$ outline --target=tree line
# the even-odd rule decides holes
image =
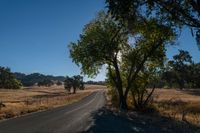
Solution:
[[[171,87],[183,89],[184,88],[200,88],[200,64],[199,62],[195,63],[192,59],[192,57],[189,53],[188,51],[181,50],[180,49],[178,54],[173,56],[173,59],[168,61],[159,76],[159,79],[164,83],[160,83],[161,86],[159,87],[164,87],[173,88]]]
[[[76,93],[77,88],[78,89],[83,90],[84,88],[84,86],[83,77],[79,75],[71,76],[73,77],[65,76],[67,77],[59,76],[56,77],[52,76],[46,76],[42,74],[36,73],[25,76],[27,75],[20,73],[12,73],[10,69],[9,68],[1,67],[0,68],[0,89],[19,89],[23,86],[28,86],[32,85],[43,86],[49,87],[55,84],[59,86],[64,84],[64,88],[69,92],[71,92],[71,89],[73,89],[73,93]],[[31,81],[28,81],[29,80]]]

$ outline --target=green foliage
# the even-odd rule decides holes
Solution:
[[[165,80],[167,84],[170,88],[172,87],[176,87],[177,84],[179,88],[182,89],[185,87],[190,88],[196,88],[200,87],[199,81],[200,77],[199,74],[200,67],[199,63],[195,63],[192,61],[192,57],[190,56],[189,52],[181,50],[179,50],[179,54],[173,56],[173,60],[168,61],[168,63],[166,67],[164,72],[162,73],[161,78]]]
[[[109,11],[113,16],[115,18],[120,21],[121,24],[124,25],[131,31],[135,29],[135,25],[132,23],[139,20],[140,19],[147,18],[151,18],[155,19],[159,21],[164,25],[169,25],[180,28],[184,26],[191,28],[192,34],[193,36],[193,32],[196,32],[196,39],[198,44],[200,45],[200,8],[200,4],[198,0],[145,0],[125,0],[127,1],[121,0],[106,0],[107,6],[109,10]]]
[[[70,53],[73,60],[76,64],[80,66],[81,65],[82,72],[87,75],[92,77],[96,75],[99,71],[100,68],[105,64],[109,64],[112,62],[115,55],[119,51],[122,44],[126,43],[127,39],[127,36],[123,34],[123,29],[119,29],[116,22],[112,21],[112,18],[108,17],[107,18],[105,12],[100,12],[96,19],[92,20],[90,23],[85,26],[83,32],[80,36],[80,38],[76,43],[72,43],[69,45],[70,49]],[[117,43],[120,41],[122,43]]]
[[[17,80],[13,74],[14,73],[11,73],[9,68],[1,67],[0,68],[0,88],[7,89],[20,89],[22,85],[21,82]]]
[[[84,86],[83,77],[79,75],[74,75],[76,76],[70,77],[67,76],[64,82],[64,86],[67,91],[70,92],[71,90],[72,87],[73,89],[73,93],[77,93],[76,92],[77,89],[84,90]]]

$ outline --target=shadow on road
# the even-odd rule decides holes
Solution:
[[[131,114],[127,115],[123,114],[115,113],[104,107],[96,112],[93,113],[92,118],[91,126],[85,131],[81,133],[195,133],[200,132],[200,127],[199,127],[189,124],[164,117],[156,115],[150,116],[153,114],[144,115],[136,113]]]

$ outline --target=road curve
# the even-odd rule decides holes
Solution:
[[[95,111],[103,106],[105,102],[105,98],[104,93],[103,91],[97,91],[99,92],[94,92],[80,101],[69,105],[49,110],[41,112],[35,113],[17,118],[12,119],[0,122],[0,133],[73,133],[80,132],[85,129],[88,125],[87,121],[92,112]]]

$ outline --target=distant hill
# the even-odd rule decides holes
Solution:
[[[62,83],[65,79],[65,77],[63,76],[59,76],[45,75],[38,73],[33,73],[28,75],[21,73],[16,72],[15,74],[14,72],[15,77],[19,80],[20,80],[24,87],[25,86],[30,86],[34,85],[39,82],[46,80],[58,81],[62,81]]]

